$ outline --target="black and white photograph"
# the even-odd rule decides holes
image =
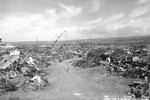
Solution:
[[[150,0],[0,0],[0,100],[150,100]]]

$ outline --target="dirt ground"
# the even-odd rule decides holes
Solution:
[[[18,91],[11,93],[6,94],[1,96],[0,99],[1,100],[106,100],[107,98],[111,98],[110,100],[113,98],[126,98],[126,92],[128,89],[127,85],[129,81],[126,79],[121,78],[113,75],[107,75],[105,70],[101,67],[92,68],[84,69],[74,68],[71,64],[74,59],[72,59],[60,63],[54,64],[47,69],[48,73],[49,73],[48,78],[51,84],[49,88],[45,90],[39,91],[25,91],[27,92],[22,91]]]

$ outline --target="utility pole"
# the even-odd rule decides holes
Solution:
[[[36,36],[36,46],[38,53],[39,51],[39,47],[38,36]]]
[[[65,47],[67,42],[66,39],[67,33],[65,29]]]

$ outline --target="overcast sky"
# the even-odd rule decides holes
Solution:
[[[150,0],[0,0],[0,36],[6,41],[32,41],[36,39],[36,36],[38,36],[39,40],[55,40],[59,34],[65,30],[67,31],[66,39],[76,39],[97,38],[119,37],[124,36],[146,35],[150,35]],[[63,36],[62,39],[65,39]]]

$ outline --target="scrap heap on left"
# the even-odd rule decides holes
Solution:
[[[34,58],[21,51],[16,48],[18,47],[13,46],[13,45],[2,42],[2,39],[0,39],[0,95],[7,93],[11,91],[16,91],[33,90],[39,90],[47,88],[48,84],[48,81],[45,76],[47,75],[45,71],[42,69],[41,69],[39,65],[34,62],[36,62]]]

